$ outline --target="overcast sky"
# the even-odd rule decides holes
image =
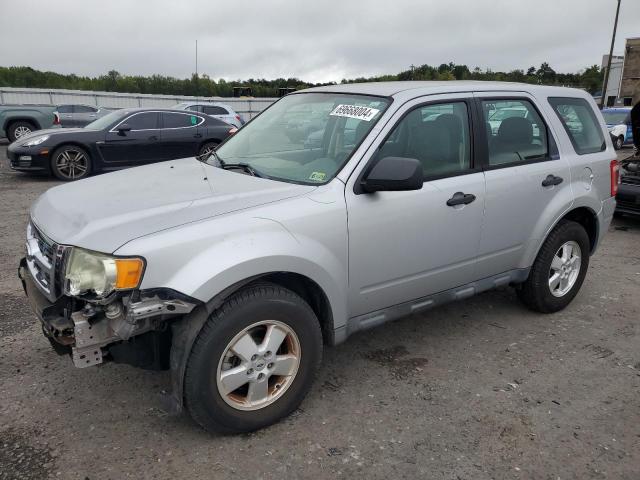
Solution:
[[[602,54],[608,53],[616,4],[615,0],[322,0],[236,0],[232,1],[198,0],[0,0],[0,66],[19,65],[65,73],[96,76],[113,69],[125,74],[160,74],[187,78],[195,69],[194,44],[198,39],[200,72],[217,79],[297,77],[310,82],[339,81],[343,78],[398,72],[414,64],[438,65],[450,61],[497,70],[524,69],[547,60],[556,71],[572,72],[601,61]],[[622,0],[622,4],[615,53],[623,53],[625,37],[640,37],[640,0]]]

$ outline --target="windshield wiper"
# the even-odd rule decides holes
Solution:
[[[221,168],[225,169],[231,169],[236,168],[241,169],[253,176],[261,178],[265,178],[266,176],[247,163],[242,162],[240,163],[227,163],[223,161],[218,157],[217,158]]]

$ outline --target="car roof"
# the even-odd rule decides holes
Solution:
[[[180,109],[155,108],[123,108],[118,110],[114,110],[121,112],[126,115],[143,112],[170,112],[184,114],[197,114],[201,112],[180,110]]]
[[[633,107],[607,107],[609,108],[605,108],[601,111],[606,112],[630,112],[632,108]]]
[[[581,97],[590,96],[583,90],[564,87],[559,87],[510,82],[484,81],[464,81],[453,80],[449,81],[409,81],[375,82],[344,84],[315,87],[291,93],[290,95],[315,92],[348,93],[392,97],[406,97],[411,98],[426,95],[479,91],[506,91],[538,93],[548,95],[567,95],[569,90],[572,95]]]
[[[229,105],[222,102],[212,101],[197,101],[193,100],[195,101],[187,101],[179,102],[178,105],[194,105],[215,106],[222,106],[226,107],[231,108]]]

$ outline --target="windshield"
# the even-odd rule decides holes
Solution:
[[[128,112],[120,110],[110,113],[100,118],[99,118],[85,126],[84,128],[88,129],[97,130],[101,130],[107,127],[113,123],[124,117]]]
[[[629,112],[623,111],[602,111],[603,116],[606,124],[611,125],[617,124],[626,123],[629,116]]]
[[[293,94],[283,98],[246,125],[217,149],[217,155],[226,164],[245,163],[265,176],[277,180],[306,184],[322,184],[331,180],[339,171],[360,143],[377,122],[390,102],[388,98],[348,94],[320,93]]]

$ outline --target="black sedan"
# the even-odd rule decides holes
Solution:
[[[236,128],[220,120],[196,112],[158,109],[123,109],[111,113],[91,123],[84,128],[72,129],[41,130],[23,137],[8,146],[8,157],[12,169],[22,171],[42,171],[50,173],[65,181],[80,179],[94,173],[162,161],[199,155],[206,155],[227,137],[235,132]]]

